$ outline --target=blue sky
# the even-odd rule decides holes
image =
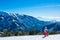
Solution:
[[[51,19],[52,18],[53,20],[53,18],[57,20],[60,20],[60,0],[0,0],[0,11],[4,11],[9,12],[16,13],[29,15],[40,18],[41,17],[46,19],[50,18]]]

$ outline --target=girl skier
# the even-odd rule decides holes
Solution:
[[[44,35],[45,37],[48,36],[48,30],[46,26],[44,29]]]

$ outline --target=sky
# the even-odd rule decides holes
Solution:
[[[48,20],[48,19],[51,20],[49,19],[54,20],[54,19],[60,21],[60,0],[0,0],[0,11],[3,11],[11,13],[16,13],[29,15],[33,16],[39,19],[39,18]],[[42,17],[43,18],[41,18],[41,17]]]

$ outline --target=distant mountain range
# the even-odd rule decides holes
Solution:
[[[40,32],[42,28],[43,29],[46,25],[49,31],[50,32],[55,29],[55,30],[60,31],[60,22],[55,21],[57,22],[51,21],[46,21],[40,20],[34,17],[27,15],[21,15],[13,13],[9,13],[3,12],[0,11],[0,31],[4,31],[2,30],[7,29],[9,31],[16,31],[16,30],[29,32],[32,28],[33,29],[37,32]]]

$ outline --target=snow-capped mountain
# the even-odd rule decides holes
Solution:
[[[34,28],[32,27],[36,28],[37,31],[38,28],[39,27],[41,27],[42,24],[46,23],[44,21],[40,21],[37,19],[31,16],[25,15],[14,14],[12,13],[0,12],[0,31],[3,31],[3,29],[8,29],[9,31],[14,30],[12,31],[19,30],[23,31],[21,30],[28,31],[32,28]],[[35,27],[35,26],[39,26],[38,27]],[[43,23],[43,22],[44,22],[45,23]]]
[[[51,31],[56,28],[57,32],[59,30],[60,31],[59,27],[60,29],[59,25],[60,27],[59,23],[60,25],[60,23],[56,22],[46,21],[39,20],[36,18],[31,16],[25,15],[21,15],[13,13],[0,12],[0,31],[4,31],[2,30],[7,29],[10,31],[12,30],[13,31],[19,30],[20,31],[26,31],[26,32],[30,31],[33,27],[35,31],[38,32],[46,26],[47,26],[50,31]]]

